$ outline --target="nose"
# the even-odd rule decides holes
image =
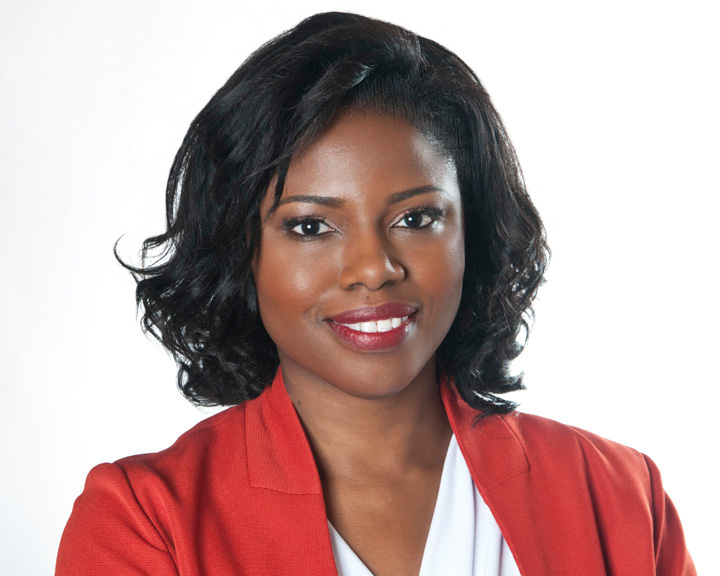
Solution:
[[[342,271],[340,277],[340,283],[343,289],[352,289],[358,286],[363,286],[369,290],[375,291],[388,284],[396,283],[403,280],[406,276],[406,270],[398,258],[393,252],[390,242],[380,234],[366,233],[352,239],[347,239],[342,255]]]

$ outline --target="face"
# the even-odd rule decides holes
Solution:
[[[262,236],[253,267],[262,322],[278,349],[285,380],[309,380],[359,398],[379,398],[399,393],[423,374],[434,373],[435,353],[455,318],[460,301],[465,260],[462,205],[456,169],[440,148],[407,122],[374,113],[351,111],[342,114],[310,145],[292,158],[279,207],[270,215],[274,185],[264,199]]]

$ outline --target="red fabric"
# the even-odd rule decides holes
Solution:
[[[279,375],[261,397],[213,416],[182,435],[172,447],[159,453],[135,456],[93,468],[65,529],[57,558],[56,576],[114,575],[163,576],[281,575],[336,576],[320,479],[304,432]],[[665,494],[656,465],[642,454],[583,431],[535,416],[521,414],[487,418],[473,428],[474,411],[461,401],[452,387],[443,384],[442,393],[450,421],[478,489],[492,511],[523,576],[572,575],[695,575],[676,511]]]

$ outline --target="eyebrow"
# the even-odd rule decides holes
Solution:
[[[340,208],[345,204],[344,200],[335,197],[314,195],[293,195],[280,200],[278,206],[291,203],[306,203],[330,207],[331,208]],[[446,193],[443,189],[433,185],[426,185],[391,194],[387,199],[386,204],[395,204],[419,195],[433,192]]]

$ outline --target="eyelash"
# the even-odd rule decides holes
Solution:
[[[432,206],[428,206],[424,207],[410,209],[404,212],[396,222],[395,226],[406,218],[411,215],[419,215],[422,217],[430,217],[430,222],[416,228],[412,228],[408,226],[402,226],[399,228],[404,228],[412,230],[420,230],[431,227],[435,223],[443,218],[445,214],[445,210]]]
[[[322,226],[326,226],[329,230],[333,229],[325,223],[326,217],[318,215],[309,215],[283,221],[283,228],[293,236],[302,241],[311,240],[327,233],[327,231],[316,234],[304,234],[294,231],[295,228],[304,224],[309,224],[318,223]]]
[[[283,221],[283,225],[284,229],[294,236],[303,241],[317,238],[326,234],[333,230],[325,221],[327,217],[319,215],[309,215]],[[392,226],[409,230],[422,230],[431,227],[445,216],[445,210],[432,206],[427,206],[406,210],[396,221]],[[410,215],[420,215],[423,219],[426,217],[430,218],[430,222],[420,226],[413,228],[409,226],[397,226],[402,222]],[[316,224],[327,227],[327,231],[319,232],[315,234],[305,234],[295,231],[294,229],[305,224]]]

